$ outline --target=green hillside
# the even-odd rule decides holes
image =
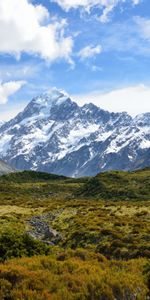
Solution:
[[[21,172],[17,172],[6,174],[7,175],[0,176],[0,181],[14,182],[18,183],[29,182],[37,182],[41,181],[56,180],[64,180],[67,178],[64,176],[60,176],[58,175],[41,172],[29,171],[23,171]]]
[[[107,199],[118,200],[130,200],[134,199],[139,200],[143,199],[144,200],[150,200],[150,168],[147,169],[130,172],[116,171],[112,171],[104,173],[99,174],[94,177],[89,179],[76,193],[77,195],[82,197]]]
[[[39,172],[28,171],[13,173],[0,177],[0,299],[5,300],[78,300],[147,300],[149,292],[150,272],[149,258],[150,257],[150,169],[133,172],[108,172],[100,174],[92,178],[81,178],[75,179]]]

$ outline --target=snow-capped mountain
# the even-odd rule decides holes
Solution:
[[[23,111],[10,121],[0,127],[0,157],[17,169],[31,169],[45,171],[53,173],[76,177],[86,175],[94,175],[99,172],[106,170],[115,169],[130,170],[138,168],[145,167],[150,165],[150,113],[143,114],[138,116],[134,119],[125,112],[121,113],[111,113],[101,109],[91,103],[80,107],[74,102],[70,98],[66,93],[53,88],[49,93],[37,97],[32,100]]]

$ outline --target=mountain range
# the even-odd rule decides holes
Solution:
[[[150,166],[150,113],[141,114],[133,118],[125,112],[120,113],[108,112],[98,107],[91,103],[86,104],[81,107],[75,102],[64,92],[54,88],[49,92],[36,97],[28,104],[24,110],[11,120],[0,125],[0,157],[9,163],[12,167],[20,170],[29,169],[42,171],[69,176],[76,177],[94,175],[100,172],[108,170],[133,170]]]

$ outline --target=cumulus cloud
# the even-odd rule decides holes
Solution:
[[[5,104],[8,100],[9,96],[10,96],[16,93],[26,82],[24,81],[9,81],[11,82],[0,83],[0,104]]]
[[[66,11],[68,11],[73,8],[73,9],[82,8],[89,12],[92,7],[96,6],[103,10],[102,14],[100,17],[100,21],[103,22],[107,22],[108,20],[108,16],[109,14],[118,4],[128,2],[128,0],[51,0],[54,2],[58,4],[63,9]],[[139,4],[141,0],[129,0],[130,3],[134,5],[135,5]]]
[[[47,60],[52,61],[58,58],[63,58],[69,61],[71,52],[72,52],[73,42],[72,38],[70,36],[66,37],[64,33],[65,26],[67,25],[65,20],[57,21],[50,22],[50,16],[48,10],[44,6],[40,5],[34,5],[28,0],[6,0],[4,1],[0,1],[0,53],[5,53],[12,54],[19,58],[22,52],[38,55]]]
[[[74,95],[73,98],[76,101],[81,105],[91,102],[98,106],[102,108],[110,111],[117,112],[127,111],[130,115],[135,116],[142,113],[146,112],[150,112],[150,87],[146,86],[142,84],[140,84],[136,86],[125,87],[127,88],[117,89],[106,93],[96,92],[90,93],[82,95]]]
[[[101,45],[94,46],[90,45],[88,46],[87,46],[83,48],[78,52],[78,56],[82,59],[85,60],[83,59],[94,57],[96,55],[100,54],[102,52],[102,48]]]

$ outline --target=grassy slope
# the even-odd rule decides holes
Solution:
[[[130,200],[134,199],[139,200],[150,200],[150,167],[145,169],[132,172],[114,171],[107,172],[99,174],[95,177],[91,178],[76,192],[78,196],[92,198],[110,199],[117,200]]]
[[[9,232],[12,236],[12,240],[18,250],[18,256],[31,255],[31,250],[28,244],[28,239],[24,240],[24,233],[29,229],[28,220],[34,216],[44,215],[48,224],[62,235],[62,239],[57,246],[49,248],[49,256],[17,259],[0,265],[1,274],[0,279],[2,287],[0,294],[0,298],[5,299],[7,292],[10,300],[23,299],[31,300],[54,299],[87,299],[91,300],[102,299],[137,299],[146,300],[146,277],[142,273],[143,267],[150,256],[150,193],[149,188],[150,168],[135,172],[109,172],[98,175],[93,178],[72,179],[43,173],[29,172],[20,172],[0,177],[0,235],[6,238],[5,234]],[[41,253],[46,253],[47,249],[43,249],[41,244],[36,245],[33,241],[34,254]],[[138,298],[132,298],[137,290]],[[10,251],[6,254],[11,257]],[[130,296],[126,296],[129,290]]]
[[[0,179],[1,182],[12,182],[16,183],[33,182],[47,181],[58,180],[64,180],[68,178],[64,176],[62,176],[41,172],[29,171],[23,171],[21,172],[11,173],[1,176]]]

